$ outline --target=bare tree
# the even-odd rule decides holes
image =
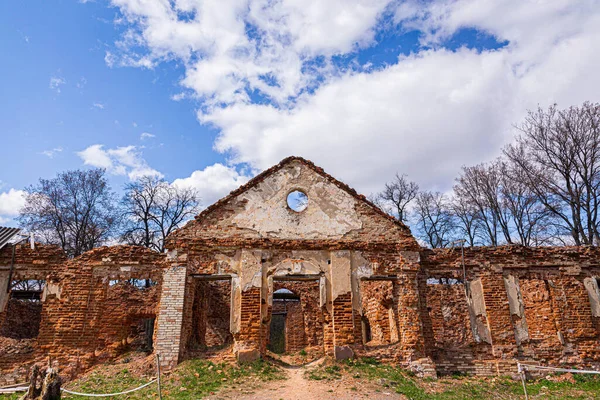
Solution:
[[[105,171],[101,169],[75,170],[59,173],[55,179],[40,179],[37,185],[33,185],[25,189],[26,193],[26,202],[20,213],[18,219],[22,227],[35,233],[47,242],[60,245],[67,255],[73,257],[100,245],[106,242],[116,227],[116,212],[114,206],[114,195],[104,175]]]
[[[390,213],[400,221],[407,222],[407,207],[416,197],[420,188],[415,182],[409,181],[405,175],[396,174],[394,180],[385,184],[384,190],[378,194],[378,205],[383,205],[383,210]]]
[[[417,229],[417,233],[420,239],[432,248],[441,248],[445,247],[453,240],[452,236],[455,229],[454,219],[450,209],[448,200],[444,194],[437,192],[424,191],[419,193],[416,198],[416,204],[414,212]]]
[[[455,228],[457,236],[466,240],[467,245],[471,247],[477,245],[481,227],[477,209],[466,196],[459,196],[455,193],[450,206],[451,211],[455,218]]]
[[[512,228],[512,232],[516,234],[513,240],[525,246],[537,246],[550,243],[553,222],[549,211],[539,200],[533,191],[525,184],[524,173],[518,166],[511,162],[501,161],[499,165],[501,176],[501,185],[500,189],[501,197],[501,207],[507,212],[510,217],[510,224]]]
[[[160,252],[164,251],[164,241],[168,235],[185,221],[191,218],[198,212],[199,198],[196,190],[175,187],[162,179],[151,177],[144,177],[125,186],[125,193],[122,200],[124,227],[121,236],[122,240],[129,244],[139,245],[150,248]]]
[[[480,233],[482,237],[484,244],[489,244],[496,247],[500,242],[498,235],[502,235],[507,243],[512,243],[510,233],[508,217],[506,211],[501,204],[500,192],[501,182],[501,175],[497,163],[490,164],[481,164],[471,167],[463,167],[461,175],[457,179],[457,183],[454,188],[456,196],[473,205],[477,212],[476,214],[481,226]]]
[[[521,132],[516,143],[505,148],[505,154],[522,172],[523,181],[557,221],[558,239],[563,235],[570,235],[575,245],[587,245],[600,244],[598,209],[600,198],[600,105],[586,102],[582,106],[559,110],[555,104],[546,110],[539,108],[535,111],[530,111],[524,122],[517,127]]]

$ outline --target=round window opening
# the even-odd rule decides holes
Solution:
[[[296,212],[302,212],[307,208],[308,204],[308,197],[303,191],[295,190],[288,194],[287,199],[287,204],[290,209]]]

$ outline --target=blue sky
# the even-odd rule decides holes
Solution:
[[[0,2],[1,73],[0,112],[4,167],[0,173],[0,223],[11,225],[22,201],[22,188],[66,169],[105,166],[114,190],[143,173],[158,174],[177,184],[197,188],[207,206],[259,171],[292,154],[307,157],[367,195],[377,190],[397,172],[406,173],[425,188],[447,191],[461,166],[493,159],[513,136],[512,124],[520,120],[528,108],[555,103],[566,106],[588,100],[597,101],[600,83],[596,69],[600,62],[600,8],[597,1],[550,1],[543,6],[534,1],[500,0],[492,3],[463,0],[430,2],[414,1],[360,0],[353,1],[239,0],[216,1],[184,0],[42,1]]]
[[[178,91],[176,83],[183,70],[174,63],[164,68],[157,69],[109,68],[104,61],[105,51],[118,37],[119,32],[112,23],[116,10],[103,3],[82,3],[67,1],[33,1],[29,2],[3,2],[0,6],[0,33],[4,39],[1,45],[4,62],[0,64],[0,73],[5,77],[1,97],[0,115],[5,146],[17,150],[4,153],[5,165],[11,165],[11,171],[1,177],[4,184],[11,187],[19,187],[35,182],[39,176],[52,177],[57,171],[79,167],[82,161],[75,153],[93,144],[101,143],[108,147],[134,145],[144,145],[144,156],[151,165],[164,172],[167,178],[181,177],[200,167],[214,163],[223,158],[210,150],[215,133],[197,122],[193,104],[173,101],[169,98]],[[51,78],[64,80],[54,91],[49,87]],[[63,148],[51,158],[41,153],[57,148]],[[141,142],[139,136],[145,131],[156,136]],[[121,183],[115,178],[115,186]]]

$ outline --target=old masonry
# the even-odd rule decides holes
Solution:
[[[216,348],[246,363],[270,353],[293,353],[304,349],[341,359],[365,355],[395,363],[426,377],[457,372],[484,375],[516,373],[516,362],[598,368],[600,364],[600,250],[590,247],[559,247],[527,248],[516,246],[431,250],[420,247],[408,228],[382,212],[367,199],[305,159],[290,156],[209,207],[168,238],[166,255],[135,246],[100,247],[73,259],[67,259],[59,248],[43,244],[6,246],[0,252],[0,384],[20,380],[33,364],[51,361],[66,375],[75,376],[93,365],[111,359],[132,346],[161,354],[163,366],[170,369],[188,358],[209,357]],[[287,203],[289,193],[303,194],[302,210],[293,210]]]

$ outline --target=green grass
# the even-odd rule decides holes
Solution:
[[[515,381],[507,377],[483,378],[460,376],[445,377],[437,380],[427,378],[421,379],[396,367],[380,363],[374,359],[364,358],[315,367],[306,371],[306,378],[311,380],[328,381],[351,377],[358,380],[371,381],[381,387],[375,391],[393,391],[400,393],[413,400],[522,399],[523,393],[520,381]],[[239,366],[224,363],[218,364],[203,360],[191,360],[181,364],[178,368],[163,377],[163,399],[200,399],[223,388],[248,390],[253,384],[285,378],[285,373],[278,367],[266,361],[258,361],[254,363]],[[574,382],[541,379],[528,381],[527,388],[531,399],[574,399],[579,400],[600,399],[600,376],[574,375]],[[109,374],[101,368],[90,374],[65,386],[73,390],[90,393],[113,393],[133,388],[149,381],[149,379],[135,376],[124,366],[115,373],[113,368]],[[157,399],[156,385],[152,385],[144,389],[118,398],[137,399]],[[0,396],[2,400],[17,400],[22,394]],[[84,397],[64,395],[64,399],[84,399]],[[358,390],[353,385],[349,390]]]
[[[366,358],[355,360],[349,360],[332,365],[319,367],[307,372],[306,378],[316,380],[332,380],[341,379],[344,374],[359,379],[364,379],[377,382],[386,390],[391,390],[404,395],[413,400],[452,400],[475,399],[523,399],[523,391],[521,382],[513,380],[507,377],[489,378],[481,378],[461,376],[446,377],[436,380],[427,378],[423,379],[416,378],[411,374],[393,366],[382,364],[373,359]],[[547,399],[551,400],[568,399],[586,400],[591,399],[600,399],[600,377],[585,375],[574,375],[575,383],[571,383],[567,381],[560,382],[544,379],[527,381],[527,389],[531,399]]]
[[[9,394],[0,394],[0,399],[5,400],[17,400],[24,395],[25,392],[19,392],[21,393]]]
[[[174,372],[162,378],[162,390],[163,398],[170,399],[198,399],[215,392],[224,387],[244,387],[247,380],[264,381],[283,379],[284,375],[281,369],[265,361],[259,361],[249,364],[238,366],[227,364],[216,364],[202,360],[193,360],[181,364]],[[126,368],[110,376],[103,375],[100,371],[94,372],[82,379],[66,384],[65,387],[75,391],[87,393],[115,393],[136,387],[148,382],[148,378],[135,377]],[[118,398],[137,399],[157,398],[157,387],[155,383],[141,390]],[[64,395],[64,399],[87,399],[87,397],[72,395]]]

